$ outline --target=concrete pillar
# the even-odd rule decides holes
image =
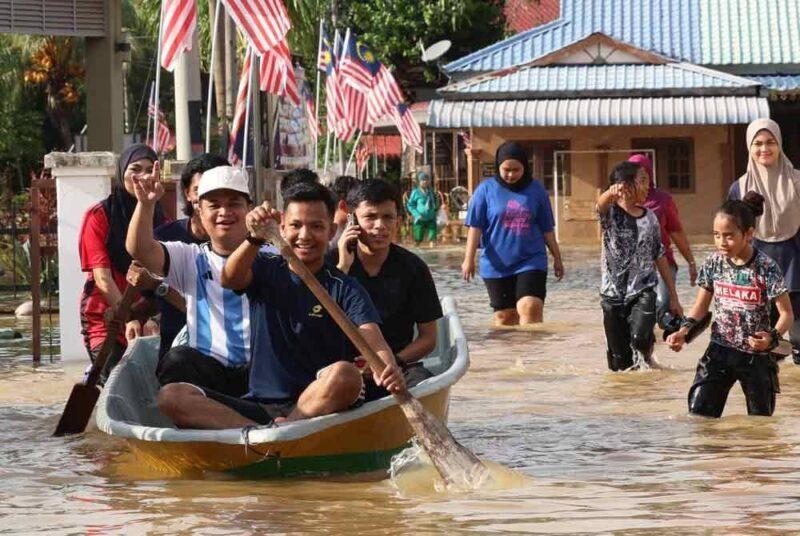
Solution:
[[[473,149],[465,149],[464,153],[465,153],[467,160],[467,190],[471,196],[480,182],[480,167],[479,152]]]
[[[87,133],[87,143],[89,151],[113,151],[119,153],[123,148],[124,123],[123,100],[123,61],[128,53],[124,50],[117,51],[117,44],[122,42],[121,19],[122,21],[121,1],[113,0],[106,3],[108,22],[108,33],[103,37],[89,37],[85,38],[86,52]]]
[[[116,168],[116,155],[110,152],[89,152],[85,153],[51,153],[45,156],[45,167],[51,169],[52,176],[56,181],[58,230],[59,308],[61,359],[65,361],[88,360],[81,331],[79,312],[80,296],[86,277],[81,270],[78,249],[79,234],[84,214],[93,205],[109,195]]]

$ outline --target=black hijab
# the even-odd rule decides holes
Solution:
[[[145,144],[134,144],[125,149],[120,155],[117,164],[116,178],[111,194],[102,202],[109,224],[109,231],[105,243],[113,268],[120,273],[125,274],[132,260],[126,249],[125,244],[129,224],[137,202],[136,198],[128,193],[124,185],[124,172],[131,163],[141,159],[148,159],[155,163],[158,158],[155,152]],[[153,222],[154,227],[164,223],[164,215],[160,203],[156,207]]]
[[[520,191],[528,186],[533,180],[529,162],[528,156],[522,146],[518,142],[508,141],[500,145],[497,150],[495,161],[496,181],[503,187],[509,190],[516,192]],[[523,167],[523,176],[516,182],[511,184],[502,179],[500,175],[500,165],[507,160],[515,160],[521,163]]]

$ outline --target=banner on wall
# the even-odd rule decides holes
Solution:
[[[307,168],[312,169],[316,168],[313,161],[314,149],[314,143],[303,105],[297,106],[287,99],[281,97],[278,105],[276,137],[275,144],[276,149],[275,168],[281,170],[288,170],[300,168]],[[305,72],[299,65],[295,70],[298,87],[302,87],[305,82]]]

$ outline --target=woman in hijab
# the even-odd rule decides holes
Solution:
[[[426,236],[429,243],[429,247],[433,247],[437,238],[437,227],[436,218],[439,205],[439,201],[438,197],[431,187],[428,175],[422,170],[418,176],[418,186],[413,189],[406,204],[406,206],[412,217],[412,232],[415,243],[419,246]]]
[[[470,201],[465,225],[469,228],[465,256],[462,266],[462,275],[468,282],[476,273],[476,253],[479,242],[482,249],[480,272],[487,289],[496,325],[511,325],[536,323],[543,321],[543,308],[546,295],[546,279],[548,267],[547,248],[553,257],[553,268],[557,280],[562,279],[564,271],[559,248],[554,235],[554,222],[548,194],[542,185],[531,176],[528,154],[517,142],[505,142],[497,149],[495,161],[496,176],[479,184]]]
[[[106,320],[112,316],[126,286],[126,274],[132,260],[125,247],[125,241],[130,220],[137,202],[134,194],[133,184],[135,178],[147,176],[152,172],[157,156],[153,150],[144,144],[135,144],[123,151],[118,160],[116,178],[110,196],[91,207],[84,216],[79,241],[81,268],[87,275],[81,298],[80,313],[85,345],[90,358],[93,363],[106,337]],[[127,323],[125,333],[119,333],[114,347],[101,376],[101,381],[105,381],[109,372],[119,360],[127,345],[127,340],[141,334],[150,334],[158,331],[157,324],[149,320],[143,328],[137,319]],[[154,218],[154,226],[164,223],[164,216],[159,205]]]
[[[672,272],[674,281],[677,271],[677,265],[671,245],[673,241],[687,263],[690,283],[694,287],[697,276],[697,268],[688,239],[682,227],[677,207],[671,195],[666,191],[656,188],[653,171],[653,164],[645,154],[634,154],[627,161],[638,164],[645,172],[649,179],[649,188],[646,200],[641,206],[651,210],[655,213],[660,225],[661,241],[664,246],[666,259]],[[666,328],[670,303],[669,294],[667,284],[659,275],[658,284],[656,288],[656,316],[659,326]]]
[[[792,163],[782,150],[782,136],[778,124],[773,120],[762,118],[754,121],[748,126],[746,137],[750,155],[746,173],[730,186],[729,199],[741,199],[746,192],[754,191],[764,197],[763,215],[756,221],[754,244],[755,248],[775,260],[783,271],[795,318],[800,318],[800,231],[800,170],[795,169]],[[798,330],[792,329],[790,333],[795,363],[800,364],[800,340],[791,334]]]

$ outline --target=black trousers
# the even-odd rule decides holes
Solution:
[[[698,362],[695,378],[688,395],[688,405],[691,413],[717,418],[721,416],[731,387],[738,379],[744,393],[749,415],[771,416],[774,412],[776,400],[776,394],[780,392],[778,377],[778,366],[774,357],[763,354],[752,354],[725,347],[712,342]]]
[[[601,301],[605,333],[607,344],[607,357],[609,369],[613,371],[626,370],[634,365],[633,352],[637,351],[649,362],[652,354],[655,338],[653,331],[656,321],[656,293],[651,289],[645,289],[637,297],[627,304],[609,301],[603,297]]]
[[[156,372],[159,381],[162,386],[171,383],[188,383],[234,397],[240,397],[248,393],[248,367],[228,368],[215,359],[189,346],[177,346],[170,349],[160,360]]]

